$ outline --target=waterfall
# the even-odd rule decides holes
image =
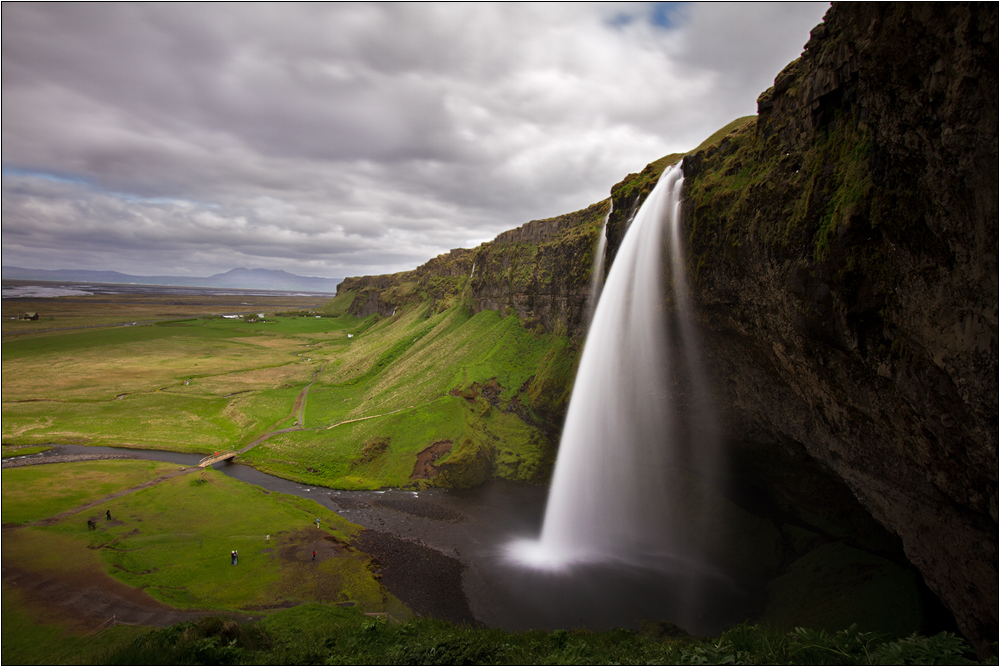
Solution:
[[[585,320],[588,324],[592,321],[593,316],[604,282],[604,263],[607,240],[606,236],[607,224],[613,211],[614,204],[613,199],[609,199],[608,211],[603,220],[596,247],[591,284],[588,299]]]
[[[561,570],[575,564],[624,563],[649,567],[689,560],[692,552],[681,535],[682,517],[690,514],[680,501],[679,470],[711,458],[692,454],[690,414],[677,408],[670,389],[677,374],[687,375],[698,407],[708,403],[690,315],[679,229],[683,175],[679,165],[667,168],[628,228],[597,305],[582,355],[566,419],[540,537],[536,540],[521,540],[508,546],[508,556],[516,562],[544,570]],[[670,262],[671,303],[666,301],[663,281],[665,258]],[[666,240],[671,248],[668,258],[662,255]],[[672,341],[667,336],[672,330],[681,334]],[[676,317],[676,326],[665,326]]]

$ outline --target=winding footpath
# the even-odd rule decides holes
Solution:
[[[296,431],[306,430],[304,426],[304,411],[306,399],[310,388],[316,383],[318,376],[329,362],[325,360],[318,370],[313,373],[312,381],[298,394],[288,415],[272,425],[270,430],[257,438],[249,444],[236,452],[237,456],[246,452],[275,435]],[[293,426],[282,429],[274,429],[291,418],[295,418],[296,422]]]

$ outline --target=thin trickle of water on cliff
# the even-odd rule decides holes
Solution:
[[[606,246],[606,234],[607,224],[613,211],[613,199],[610,199],[608,211],[603,221],[600,231],[595,251],[595,255],[590,290],[588,298],[586,320],[589,324],[592,320],[600,295],[604,282],[604,265]]]
[[[684,472],[713,458],[691,453],[701,445],[692,443],[687,410],[679,411],[669,390],[677,374],[689,376],[696,404],[707,401],[691,318],[678,225],[680,218],[683,175],[679,166],[668,167],[636,215],[623,240],[599,300],[585,344],[566,419],[540,537],[510,544],[507,555],[514,561],[538,569],[561,571],[580,564],[619,563],[661,569],[700,569],[694,551],[683,536],[682,524],[691,517],[691,509],[680,499]],[[672,310],[664,299],[664,239],[670,244]],[[680,332],[671,342],[668,331]]]

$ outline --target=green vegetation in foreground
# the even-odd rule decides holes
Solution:
[[[244,624],[213,618],[157,630],[104,654],[102,664],[250,664],[495,665],[518,664],[793,664],[840,665],[875,664],[978,664],[967,643],[946,632],[929,638],[916,636],[893,641],[852,628],[831,634],[799,628],[790,633],[778,633],[761,626],[739,625],[712,639],[657,637],[662,628],[652,623],[638,633],[622,630],[599,632],[558,630],[512,633],[495,629],[461,627],[431,619],[416,619],[399,625],[363,616],[355,610],[316,605],[308,605],[274,613],[260,622]]]
[[[387,612],[404,619],[409,612],[379,584],[370,569],[370,558],[349,546],[349,540],[359,528],[313,501],[270,492],[209,470],[181,474],[46,525],[28,526],[4,533],[3,564],[44,577],[84,576],[95,581],[110,576],[129,586],[145,590],[152,598],[179,609],[253,610],[312,601],[355,604],[364,611]],[[8,498],[21,498],[10,511],[15,516],[26,516],[32,504],[48,510],[61,510],[70,500],[86,502],[113,488],[100,489],[99,475],[120,475],[122,484],[144,480],[154,471],[147,462],[103,461],[37,466],[52,477],[41,482],[19,469],[3,471],[4,522],[8,522]],[[239,565],[233,568],[228,554],[235,549],[240,553]],[[97,530],[87,530],[87,519],[96,519]],[[112,521],[105,520],[105,511],[110,510]]]

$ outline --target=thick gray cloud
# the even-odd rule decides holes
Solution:
[[[611,184],[664,154],[691,149],[724,123],[755,111],[755,100],[786,63],[798,56],[811,28],[821,20],[827,3],[645,5],[641,4],[155,4],[3,3],[3,262],[31,267],[111,269],[138,274],[202,275],[241,266],[283,269],[299,274],[335,277],[406,270],[449,248],[474,246],[526,221],[576,210],[607,197]]]

